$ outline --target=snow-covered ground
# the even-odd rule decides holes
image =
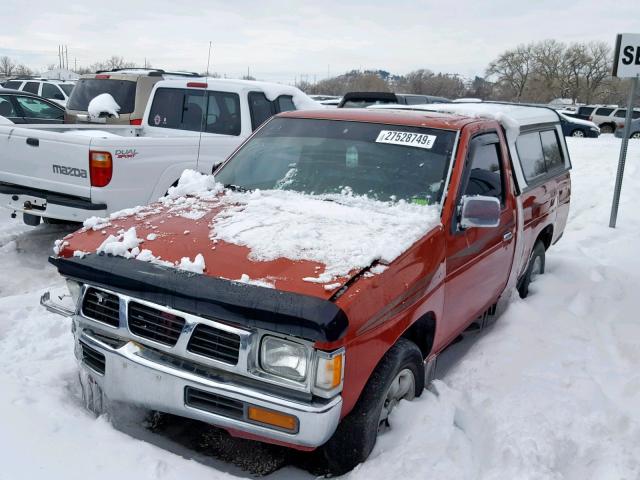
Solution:
[[[437,382],[416,401],[401,404],[392,420],[392,429],[383,434],[369,460],[347,476],[352,479],[427,478],[440,479],[617,479],[638,480],[640,473],[640,296],[635,288],[640,284],[640,214],[640,142],[631,142],[617,230],[607,228],[620,141],[608,134],[598,139],[568,139],[574,167],[571,214],[564,238],[548,252],[546,274],[531,287],[531,296],[525,301],[516,298],[494,326],[457,344],[443,356]],[[32,229],[2,213],[0,220],[0,476],[0,480],[45,479],[214,479],[251,477],[237,467],[188,448],[170,435],[150,432],[135,416],[115,427],[108,418],[94,418],[82,409],[69,322],[38,307],[39,296],[47,287],[63,285],[53,268],[45,262],[54,240],[70,229],[47,225]],[[270,475],[274,479],[313,478],[309,473],[291,466]]]

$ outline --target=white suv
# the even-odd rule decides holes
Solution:
[[[5,83],[4,88],[24,91],[38,95],[55,102],[65,107],[72,90],[76,82],[58,80],[40,79],[14,79]]]
[[[601,133],[614,133],[617,128],[624,127],[626,114],[626,108],[619,108],[615,106],[600,106],[594,109],[589,118],[589,120],[596,124],[601,129]],[[632,115],[633,119],[640,118],[640,110],[634,108]]]

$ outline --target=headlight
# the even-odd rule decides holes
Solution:
[[[280,377],[300,382],[304,381],[307,376],[309,361],[309,350],[306,346],[279,338],[270,336],[265,336],[262,341],[260,353],[260,358],[261,368],[267,372]]]

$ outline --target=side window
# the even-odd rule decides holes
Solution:
[[[614,110],[614,108],[600,108],[595,111],[594,115],[609,116]]]
[[[42,96],[47,99],[64,100],[64,96],[58,87],[52,84],[47,83],[43,83],[42,90]]]
[[[554,130],[541,131],[540,134],[547,172],[563,167],[564,163],[557,135]]]
[[[16,99],[23,111],[24,117],[29,118],[52,119],[62,119],[64,115],[62,108],[57,108],[36,98],[25,96],[16,96]]]
[[[614,115],[614,117],[623,118],[625,118],[627,112],[626,109],[618,109]]]
[[[23,82],[21,81],[10,81],[6,83],[3,88],[10,89],[19,90]]]
[[[0,96],[0,116],[7,117],[17,117],[16,113],[12,103],[9,97]]]
[[[293,102],[292,96],[288,95],[280,95],[276,100],[277,108],[278,112],[283,112],[297,110]]]
[[[260,92],[249,92],[248,98],[251,115],[252,129],[254,130],[261,125],[275,113],[271,102],[266,97],[264,93]]]
[[[520,162],[525,178],[528,183],[546,173],[546,168],[543,150],[539,132],[533,132],[520,135],[516,142],[517,151]]]
[[[208,100],[206,125],[205,132],[229,135],[239,135],[241,131],[240,100],[238,95],[234,93],[208,91]]]
[[[577,113],[581,115],[589,115],[594,111],[594,107],[579,107],[578,111]]]
[[[40,84],[37,82],[27,82],[24,86],[22,90],[29,93],[38,94],[39,92],[39,88]]]
[[[632,118],[635,119],[636,119],[640,118],[640,111],[633,111],[632,114]]]
[[[499,149],[499,144],[495,143],[484,144],[477,146],[473,152],[469,167],[469,174],[466,187],[464,191],[464,195],[471,196],[481,195],[495,197],[503,201],[503,178],[500,159]]]
[[[199,131],[202,127],[204,113],[206,109],[204,91],[200,90],[194,90],[167,88],[159,88],[156,92],[154,96],[148,119],[148,124],[155,127],[186,130]]]

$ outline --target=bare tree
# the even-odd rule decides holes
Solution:
[[[30,68],[23,64],[18,64],[20,65],[16,65],[14,72],[15,75],[22,76],[29,76],[33,75],[33,71]]]
[[[0,74],[1,74],[7,77],[12,75],[13,72],[15,68],[15,64],[12,60],[12,59],[7,56],[4,56],[0,57]]]
[[[563,60],[563,56],[567,46],[553,39],[548,39],[534,45],[533,50],[534,67],[535,74],[542,84],[545,101],[551,100],[555,97],[562,95],[562,91],[558,73],[561,69]]]
[[[585,63],[582,70],[585,86],[586,102],[590,103],[595,93],[600,87],[605,79],[610,76],[612,59],[611,50],[610,46],[604,42],[591,42],[585,46]]]
[[[533,53],[533,44],[527,45],[519,45],[516,49],[506,51],[495,60],[488,65],[487,72],[487,76],[492,76],[496,77],[498,82],[510,89],[513,93],[517,101],[521,100],[530,78],[534,66]]]

